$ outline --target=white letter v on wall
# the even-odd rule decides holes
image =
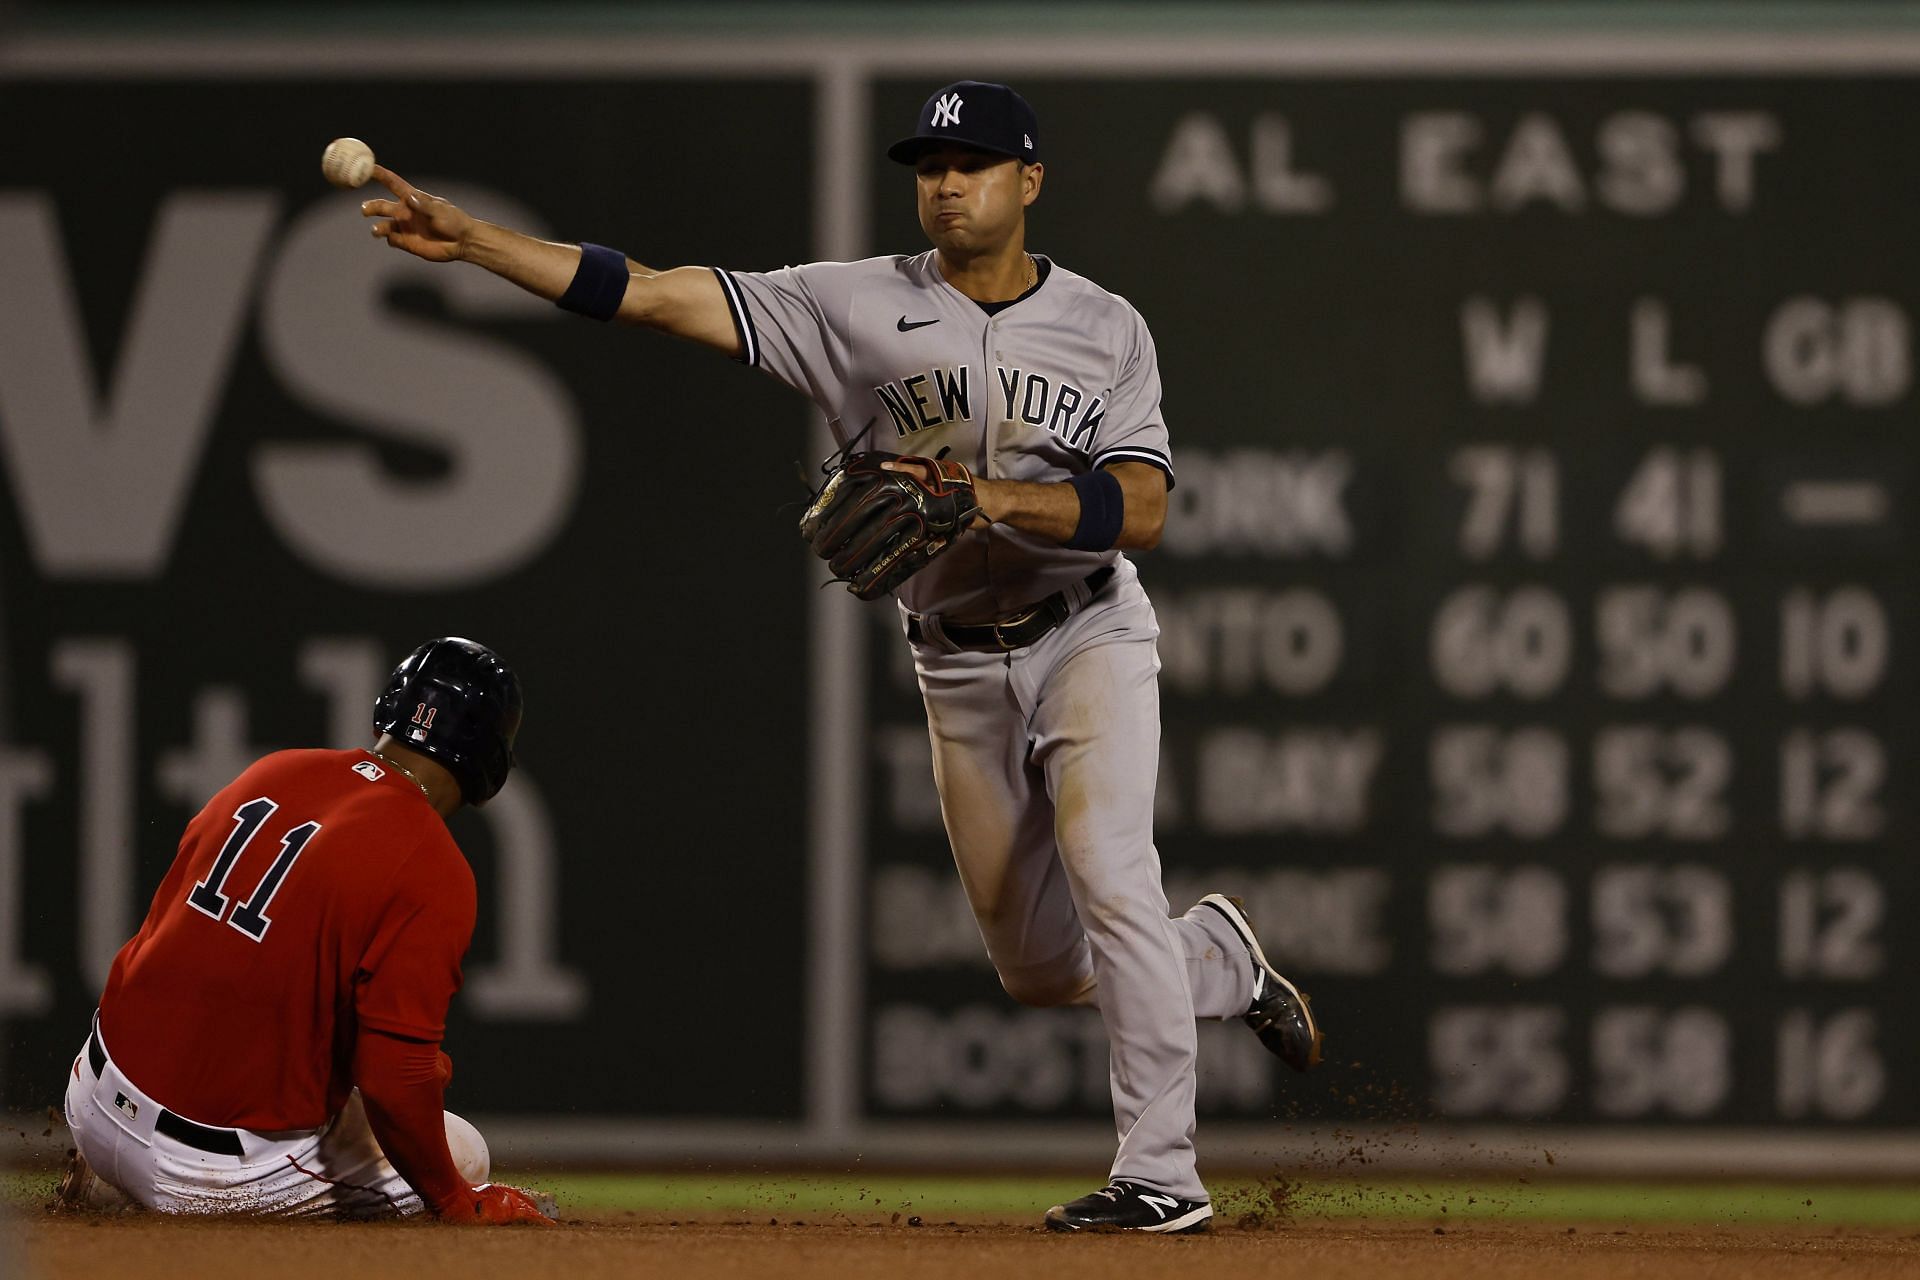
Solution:
[[[139,578],[164,569],[240,336],[259,260],[278,213],[278,198],[268,192],[177,192],[161,204],[111,377],[96,378],[50,195],[38,192],[0,196],[0,458],[39,571],[54,577]]]

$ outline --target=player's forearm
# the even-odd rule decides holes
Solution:
[[[1067,483],[1043,483],[975,478],[975,493],[984,513],[995,523],[1003,523],[1063,545],[1073,537],[1081,519],[1081,499],[1072,485]],[[1166,493],[1163,473],[1145,464],[1129,463],[1110,468],[1120,483],[1124,497],[1123,520],[1115,546],[1127,550],[1149,550],[1158,544],[1166,512]]]
[[[470,1189],[455,1164],[446,1140],[443,1090],[437,1047],[362,1030],[356,1043],[353,1081],[359,1087],[370,1127],[389,1163],[438,1216],[456,1215],[470,1198]]]
[[[987,518],[994,523],[1006,524],[1051,541],[1063,543],[1073,536],[1080,514],[1080,501],[1071,485],[1064,483],[1040,483],[975,477],[975,496]]]
[[[731,355],[739,355],[738,335],[723,294],[711,270],[702,266],[657,270],[628,257],[624,259],[628,273],[617,311],[610,317],[621,324],[644,327],[709,346]],[[462,244],[460,256],[552,302],[567,292],[582,267],[582,251],[578,245],[544,241],[491,223],[477,222]]]
[[[544,241],[495,224],[476,221],[471,233],[461,245],[459,256],[549,301],[557,299],[565,292],[579,267],[581,252],[577,245]]]

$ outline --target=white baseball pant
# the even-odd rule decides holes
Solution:
[[[927,711],[936,783],[958,871],[992,961],[1006,990],[1024,1005],[1097,1005],[1109,1036],[1112,1093],[1119,1144],[1111,1174],[1188,1199],[1207,1199],[1194,1162],[1196,1018],[1225,1019],[1248,1011],[1255,979],[1245,948],[1215,911],[1203,910],[1170,920],[1152,828],[1159,747],[1157,620],[1132,564],[1121,556],[1112,582],[1040,641],[1010,653],[951,652],[923,642],[912,649]]]
[[[77,1148],[99,1178],[142,1207],[165,1213],[371,1218],[416,1215],[426,1210],[422,1200],[385,1158],[368,1124],[358,1091],[328,1124],[317,1129],[270,1133],[245,1130],[214,1130],[237,1139],[241,1155],[209,1152],[155,1129],[163,1107],[135,1084],[103,1052],[97,1074],[89,1046],[83,1046],[70,1074],[64,1109]],[[449,1146],[457,1167],[470,1185],[487,1181],[491,1156],[482,1135],[469,1123],[451,1112],[443,1113]]]

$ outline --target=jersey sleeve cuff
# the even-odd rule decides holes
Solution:
[[[1166,474],[1169,492],[1175,485],[1176,481],[1170,461],[1164,454],[1141,446],[1117,446],[1100,452],[1092,458],[1089,466],[1096,469],[1120,462],[1142,462],[1162,470]]]
[[[716,267],[711,268],[720,284],[731,314],[741,346],[740,362],[750,367],[759,367],[759,347],[756,333],[744,293],[730,272]]]

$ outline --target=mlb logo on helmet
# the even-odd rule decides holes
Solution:
[[[913,164],[930,148],[952,144],[1032,163],[1037,162],[1037,121],[1034,111],[1022,96],[1004,84],[962,80],[936,91],[921,108],[915,134],[892,145],[886,155],[898,163]]]

